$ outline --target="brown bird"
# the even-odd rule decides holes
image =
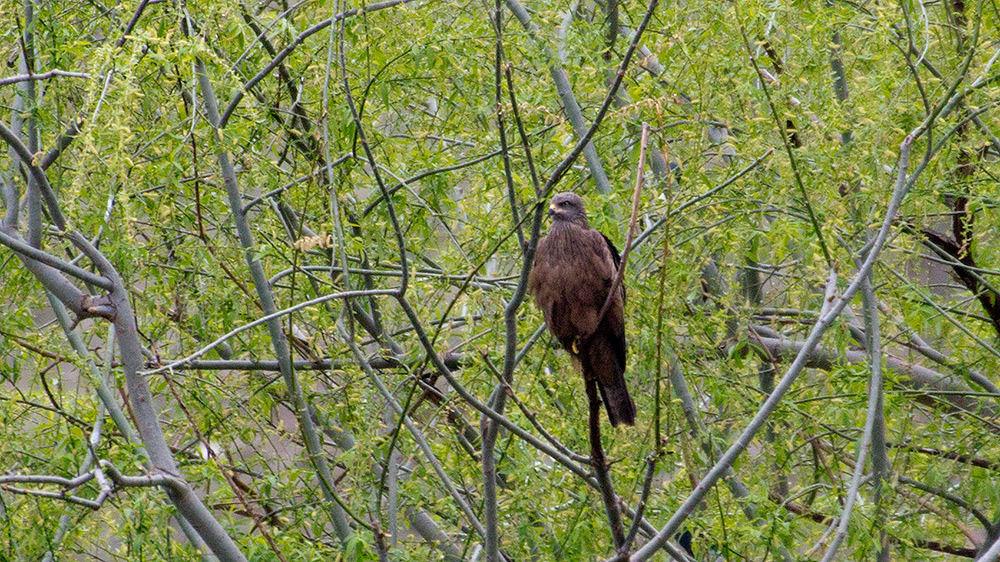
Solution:
[[[622,423],[634,426],[636,407],[627,390],[624,374],[626,362],[626,343],[624,329],[624,287],[619,287],[599,325],[598,316],[606,300],[620,265],[619,253],[609,239],[598,231],[590,228],[583,201],[577,194],[560,192],[551,199],[548,214],[553,220],[548,235],[539,241],[529,282],[529,286],[551,332],[570,354],[587,381],[596,380],[612,427]]]

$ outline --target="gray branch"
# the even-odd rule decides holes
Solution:
[[[862,295],[864,299],[866,314],[867,333],[869,344],[869,360],[871,375],[869,383],[868,404],[865,424],[858,444],[854,470],[844,506],[839,518],[839,522],[831,543],[820,562],[831,562],[847,533],[849,523],[864,475],[865,461],[876,425],[884,424],[883,400],[882,363],[878,316],[874,301],[874,295],[870,282],[871,277],[870,272],[862,286]],[[884,439],[882,445],[884,451]]]
[[[0,244],[5,245],[24,259],[34,260],[85,282],[106,290],[111,290],[111,282],[104,277],[93,273],[63,260],[44,251],[30,245],[15,233],[0,231]]]
[[[90,75],[86,73],[73,72],[55,69],[46,72],[21,75],[4,78],[0,78],[0,86],[3,86],[23,82],[45,80],[56,76],[89,79]]]

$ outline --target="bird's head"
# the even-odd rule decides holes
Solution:
[[[584,203],[581,197],[574,193],[564,192],[556,195],[551,199],[548,214],[554,221],[565,221],[576,224],[585,228],[589,228],[589,224],[587,218]]]

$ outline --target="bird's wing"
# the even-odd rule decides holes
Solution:
[[[620,267],[621,257],[617,249],[611,239],[602,233],[600,233],[611,255],[614,265],[616,269]]]
[[[612,240],[602,233],[600,233],[604,241],[613,261],[616,275],[621,265],[621,257]],[[620,289],[621,291],[623,302],[624,302],[626,296],[624,282],[623,282]]]
[[[612,426],[624,423],[633,426],[636,415],[636,407],[628,392],[624,375],[626,364],[626,347],[624,313],[625,290],[623,283],[612,296],[611,303],[600,322],[595,328],[581,359],[585,378],[595,377]],[[595,230],[591,230],[589,234],[596,253],[601,254],[602,270],[604,282],[600,303],[596,306],[602,307],[621,265],[621,257],[611,241],[607,237]]]
[[[625,289],[623,280],[618,292],[613,298],[612,302],[600,323],[594,331],[602,334],[600,338],[594,337],[595,340],[601,339],[612,348],[616,361],[622,370],[624,370],[626,359],[626,348],[624,314]],[[604,275],[606,288],[601,293],[601,302],[596,306],[603,307],[603,302],[607,297],[607,292],[616,277],[621,261],[621,257],[611,241],[604,235],[595,230],[590,230],[591,236],[596,248],[605,255],[604,260]]]

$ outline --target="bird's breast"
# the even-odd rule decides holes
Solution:
[[[542,310],[553,333],[561,339],[591,332],[596,328],[597,312],[605,301],[614,270],[609,255],[603,246],[603,238],[597,239],[588,231],[571,224],[554,224],[549,234],[539,245],[532,287],[537,303]]]

